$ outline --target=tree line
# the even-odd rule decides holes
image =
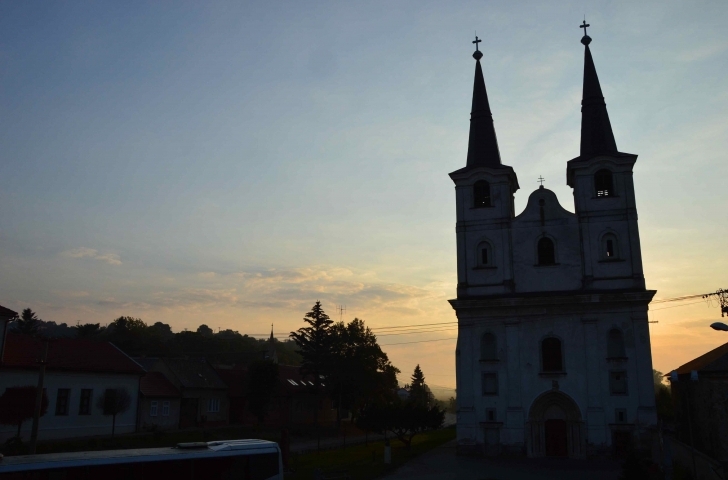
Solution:
[[[267,340],[254,338],[230,329],[214,332],[209,326],[202,324],[194,331],[173,332],[170,325],[160,322],[149,324],[139,318],[128,316],[120,316],[104,326],[99,323],[77,324],[71,327],[65,323],[58,324],[52,321],[43,321],[29,308],[25,308],[16,321],[10,324],[11,331],[43,338],[79,338],[103,341],[110,341],[130,356],[169,357],[186,355],[195,356],[204,356],[213,363],[234,364],[246,364],[261,358],[263,352],[267,347]],[[285,364],[297,365],[301,362],[294,341],[282,341],[275,341],[276,352],[280,362]]]

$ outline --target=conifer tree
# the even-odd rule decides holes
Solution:
[[[425,378],[419,364],[415,368],[411,380],[409,394],[409,400],[413,403],[425,407],[429,406],[433,402],[433,397],[428,386],[425,382]]]

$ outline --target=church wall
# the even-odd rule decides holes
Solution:
[[[461,326],[459,342],[458,373],[459,405],[472,405],[466,429],[476,445],[483,446],[489,426],[487,415],[488,409],[495,409],[501,445],[512,450],[523,451],[531,405],[540,395],[555,389],[569,396],[577,405],[585,430],[586,442],[596,449],[609,447],[612,442],[612,429],[621,428],[618,423],[628,425],[649,422],[649,415],[654,413],[649,343],[644,342],[643,329],[647,328],[644,307],[634,307],[602,305],[589,310],[564,315],[547,311],[535,312],[533,308],[514,308],[509,315],[490,316],[486,313],[459,315]],[[563,341],[564,374],[542,373],[540,341],[551,334]],[[608,360],[607,341],[609,331],[615,327],[624,333],[625,359]],[[480,339],[485,332],[495,333],[498,344],[498,361],[480,361]],[[627,395],[610,394],[610,371],[624,371],[627,375]],[[498,374],[498,395],[482,395],[482,375],[485,371]],[[626,415],[620,422],[616,417],[616,409],[624,409]],[[458,418],[459,439],[461,426],[466,427]],[[645,378],[648,369],[651,378]]]

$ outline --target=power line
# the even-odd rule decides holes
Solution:
[[[386,344],[382,344],[379,346],[390,346],[395,345],[412,344],[419,343],[434,342],[448,340],[456,340],[456,337],[447,337],[449,338],[445,338],[430,340],[417,341],[407,342],[403,342]]]

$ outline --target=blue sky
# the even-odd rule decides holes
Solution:
[[[728,5],[724,2],[169,2],[0,2],[0,304],[17,310],[30,305],[47,320],[107,323],[121,314],[170,323],[176,330],[204,324],[252,333],[265,332],[273,321],[281,333],[292,330],[317,298],[332,315],[337,304],[347,304],[347,317],[359,316],[374,326],[452,321],[455,317],[446,300],[455,296],[454,188],[446,173],[465,165],[473,69],[472,42],[475,30],[482,39],[483,67],[503,160],[519,174],[518,212],[541,174],[566,209],[574,211],[570,190],[565,183],[565,162],[578,154],[583,51],[578,26],[586,13],[593,41],[592,50],[620,150],[639,154],[635,175],[646,281],[663,298],[715,290],[726,285],[728,106],[726,83],[728,64]],[[657,368],[668,370],[724,341],[702,325],[716,319],[717,309],[694,305],[653,313],[653,354]],[[387,348],[395,364],[408,372],[419,362],[435,384],[454,385],[453,339]],[[382,343],[438,339],[456,332],[382,338]]]

